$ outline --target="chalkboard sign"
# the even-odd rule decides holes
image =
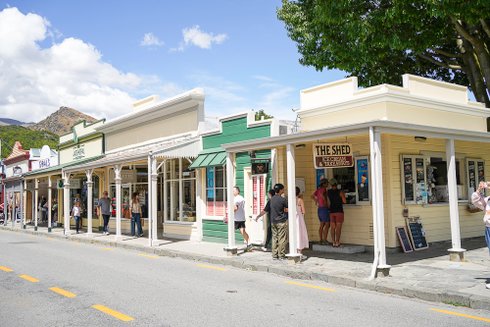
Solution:
[[[403,179],[405,194],[405,201],[409,202],[414,200],[413,175],[412,160],[411,158],[404,158],[403,161]]]
[[[413,249],[409,239],[408,236],[406,228],[403,226],[399,226],[395,228],[401,245],[404,253],[413,252]]]
[[[419,217],[409,217],[411,218],[407,218],[407,224],[410,237],[411,240],[415,251],[424,249],[428,248],[428,244],[425,236],[425,232]]]

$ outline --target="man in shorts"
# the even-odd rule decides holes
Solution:
[[[328,244],[327,239],[330,226],[329,205],[329,201],[326,193],[327,189],[328,183],[326,179],[322,179],[318,188],[311,196],[318,208],[317,210],[320,223],[319,232],[320,244]]]
[[[240,194],[240,190],[238,186],[235,186],[233,190],[234,198],[234,210],[235,216],[234,218],[235,230],[239,230],[244,239],[247,246],[247,250],[251,245],[249,242],[249,236],[245,229],[245,202],[244,198]]]
[[[103,197],[104,198],[100,198],[98,202],[98,206],[99,210],[102,215],[104,223],[103,232],[104,235],[109,235],[108,227],[109,221],[111,214],[111,201],[109,197],[108,199],[108,192],[104,190]]]

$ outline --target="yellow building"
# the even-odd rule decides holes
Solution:
[[[464,250],[460,238],[483,236],[481,214],[471,213],[468,207],[469,199],[479,181],[485,180],[490,158],[490,136],[487,132],[487,119],[490,113],[482,104],[469,101],[466,87],[409,75],[403,75],[403,86],[383,85],[359,89],[355,77],[313,87],[300,92],[301,107],[297,114],[301,124],[300,132],[293,134],[222,145],[231,160],[236,152],[257,150],[277,149],[277,168],[273,179],[286,185],[289,202],[289,217],[294,217],[296,209],[294,189],[297,181],[305,184],[306,223],[310,241],[318,241],[319,224],[315,205],[310,197],[317,187],[320,178],[336,178],[346,196],[345,217],[342,232],[342,243],[374,246],[376,268],[384,272],[390,269],[386,257],[386,249],[400,246],[395,227],[406,225],[406,217],[419,217],[427,243],[451,239],[453,248],[449,249],[452,259],[463,259]],[[296,237],[289,237],[290,257],[296,258]],[[290,236],[295,235],[297,227],[294,219],[290,219],[289,228]],[[233,166],[229,165],[227,175],[233,174]]]

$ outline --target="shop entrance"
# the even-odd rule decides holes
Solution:
[[[243,195],[245,199],[245,206],[246,228],[248,234],[249,234],[251,242],[255,244],[263,244],[266,236],[266,226],[267,228],[265,217],[256,222],[254,218],[259,214],[266,203],[266,174],[261,174],[253,175],[250,168],[246,168],[244,171],[244,186]]]

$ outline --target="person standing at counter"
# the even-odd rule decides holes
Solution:
[[[343,204],[345,204],[346,200],[345,195],[342,190],[338,189],[338,184],[336,179],[332,178],[330,181],[331,188],[327,190],[327,196],[330,203],[330,226],[332,239],[332,243],[333,247],[339,247],[341,243],[340,242],[342,227],[344,220]]]
[[[317,207],[318,217],[320,222],[319,233],[320,240],[320,244],[328,244],[328,233],[330,226],[329,207],[328,198],[326,195],[328,183],[326,179],[322,179],[318,188],[311,196]]]

